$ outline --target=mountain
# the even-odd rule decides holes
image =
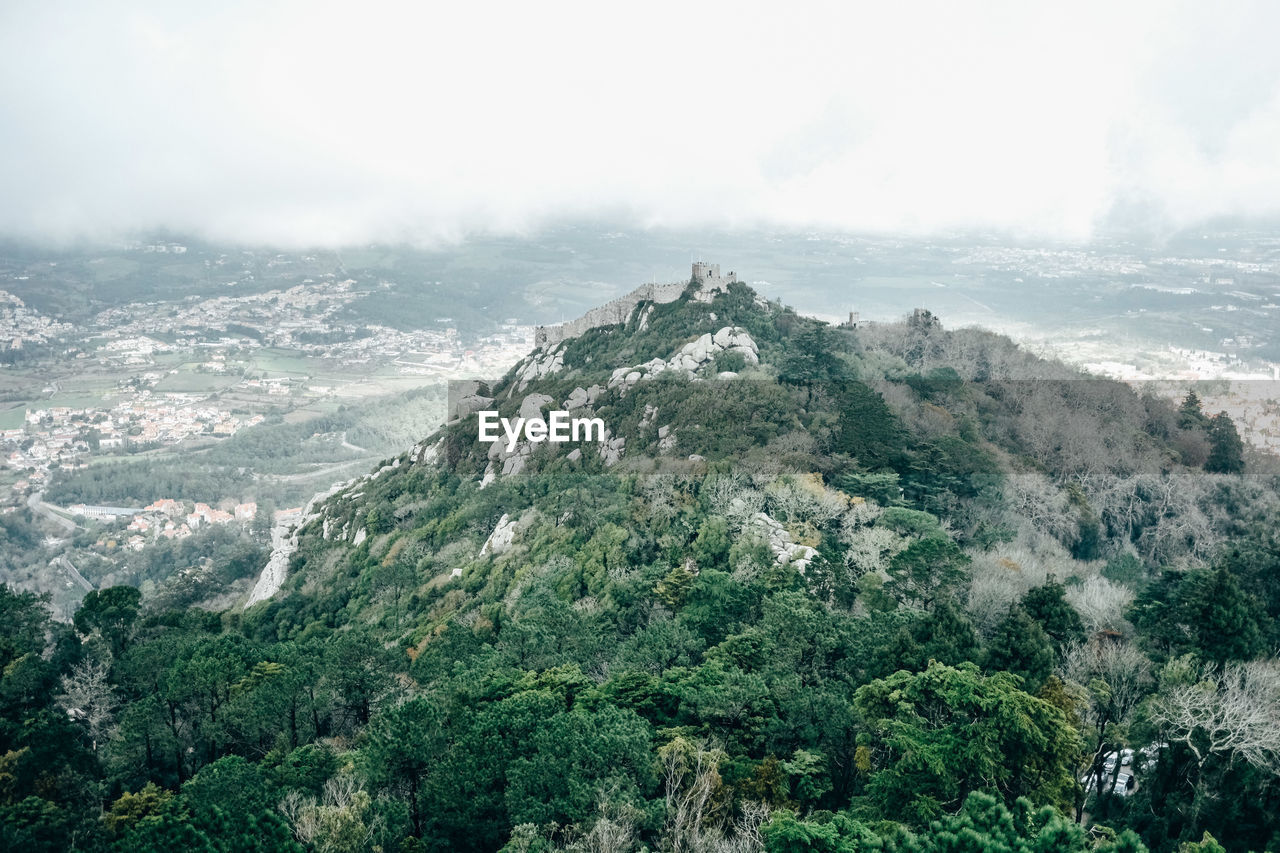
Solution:
[[[981,329],[948,330],[925,309],[898,323],[833,326],[801,316],[708,266],[679,288],[645,287],[567,327],[544,330],[539,347],[501,378],[452,388],[449,422],[404,453],[310,507],[289,548],[273,561],[278,590],[247,608],[215,613],[142,607],[128,592],[97,595],[42,658],[32,601],[5,598],[5,720],[46,719],[59,738],[6,721],[3,736],[7,840],[93,838],[121,849],[180,837],[216,849],[275,832],[271,849],[498,850],[1198,850],[1264,848],[1276,839],[1280,668],[1265,655],[1280,644],[1280,549],[1274,468],[1239,449],[1230,421],[1042,360]],[[559,413],[599,424],[556,443],[526,425]],[[505,419],[517,436],[482,442],[482,430]],[[103,790],[93,810],[82,792]]]

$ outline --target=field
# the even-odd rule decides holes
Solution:
[[[159,392],[190,393],[210,393],[227,389],[240,382],[240,377],[232,375],[220,375],[198,372],[187,366],[179,369],[179,373],[163,376],[154,388]]]
[[[22,426],[25,419],[26,407],[22,405],[14,407],[0,410],[0,429],[15,429]]]
[[[283,376],[305,377],[310,376],[314,373],[315,363],[303,355],[288,350],[270,349],[263,349],[256,353],[251,362],[251,369],[261,372],[269,378]]]

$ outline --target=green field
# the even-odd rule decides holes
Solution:
[[[0,411],[0,429],[15,429],[21,427],[25,421],[26,406],[22,405]]]
[[[103,407],[103,394],[86,391],[77,391],[75,392],[60,392],[46,399],[32,402],[30,408],[36,410],[44,410],[52,408],[63,407],[75,409]]]
[[[228,388],[241,381],[238,376],[219,375],[195,372],[194,370],[182,369],[177,373],[164,376],[155,386],[155,390],[159,392],[171,392],[204,393],[218,391]]]
[[[280,374],[310,376],[314,368],[312,361],[304,356],[287,350],[264,349],[257,353],[252,360],[252,369],[269,374]]]

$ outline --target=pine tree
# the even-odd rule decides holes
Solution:
[[[1223,566],[1214,571],[1201,570],[1190,573],[1183,582],[1179,594],[1183,622],[1188,626],[1200,653],[1206,658],[1220,665],[1232,660],[1248,660],[1263,651],[1263,640],[1258,617],[1261,609],[1253,598],[1243,591],[1235,577]]]
[[[977,661],[977,637],[972,623],[950,596],[944,596],[938,600],[933,611],[918,623],[913,636],[920,645],[921,654],[925,660],[936,660],[953,666],[966,661]]]
[[[1044,584],[1030,590],[1024,595],[1021,602],[1030,617],[1040,624],[1051,640],[1055,650],[1060,651],[1067,643],[1084,641],[1084,627],[1080,616],[1065,598],[1065,587],[1052,577]]]
[[[1031,618],[1023,607],[1015,604],[997,628],[987,648],[986,657],[986,667],[989,672],[1006,671],[1022,677],[1027,691],[1032,692],[1039,690],[1051,672],[1054,664],[1054,654],[1050,638],[1036,621]]]
[[[1233,422],[1226,412],[1221,412],[1209,422],[1210,453],[1204,467],[1208,472],[1230,474],[1240,473],[1244,470],[1243,445]]]
[[[1183,429],[1198,429],[1204,427],[1206,423],[1206,418],[1202,410],[1201,401],[1194,389],[1190,389],[1180,405],[1178,411],[1178,425]]]

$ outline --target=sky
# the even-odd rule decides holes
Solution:
[[[476,231],[521,233],[565,219],[660,226],[815,228],[914,235],[980,229],[1076,240],[1121,224],[1173,230],[1222,216],[1270,217],[1280,212],[1280,8],[1277,2],[912,3],[561,3],[91,2],[0,2],[0,234],[44,241],[107,240],[161,228],[211,239],[296,246],[455,239]]]

